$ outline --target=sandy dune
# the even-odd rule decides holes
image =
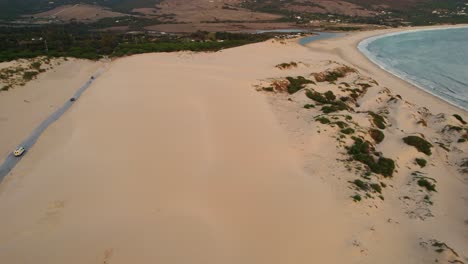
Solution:
[[[415,186],[408,183],[410,173],[415,167],[412,160],[421,154],[401,143],[402,130],[412,133],[423,131],[429,139],[449,137],[436,132],[447,122],[456,122],[448,117],[442,120],[433,115],[426,115],[430,128],[422,128],[409,118],[417,115],[418,107],[406,102],[395,105],[384,103],[391,93],[401,94],[404,99],[435,112],[464,113],[376,68],[354,50],[356,40],[376,33],[368,32],[316,43],[307,48],[292,42],[269,41],[214,53],[145,54],[116,60],[67,114],[46,131],[37,144],[0,186],[0,211],[3,215],[0,230],[0,262],[11,263],[354,263],[430,263],[437,259],[441,262],[455,260],[466,261],[468,254],[466,176],[457,171],[456,163],[466,156],[466,144],[447,154],[440,148],[434,148],[435,155],[429,159],[430,168],[422,170],[438,180],[438,194],[430,194],[435,203],[430,209],[434,217],[417,218],[408,213],[419,196]],[[334,66],[330,60],[354,66],[359,70],[358,78],[375,79],[380,85],[370,89],[360,100],[363,110],[386,108],[389,112],[387,119],[393,125],[386,130],[386,140],[376,147],[386,155],[397,160],[398,172],[392,179],[379,179],[389,186],[384,190],[385,200],[368,199],[356,204],[350,197],[354,192],[349,182],[358,176],[337,159],[345,159],[344,148],[337,143],[336,129],[313,121],[318,110],[307,110],[302,107],[306,99],[301,91],[292,96],[255,91],[254,85],[287,76],[308,75]],[[448,249],[439,254],[432,249],[431,239],[443,241],[457,253],[458,258]],[[280,71],[275,65],[290,61],[302,61],[298,68]],[[371,126],[364,113],[349,113],[360,126]],[[316,89],[340,91],[330,84],[319,84]],[[413,200],[405,201],[402,195],[407,195]]]
[[[0,92],[0,131],[2,131],[2,137],[0,137],[0,159],[1,161],[19,144],[48,116],[74,94],[75,91],[88,80],[91,75],[98,69],[101,64],[83,60],[70,59],[67,61],[60,59],[58,60],[53,60],[45,72],[38,75],[37,79],[27,83],[23,86],[15,86],[8,91]],[[24,63],[4,63],[0,65],[0,68],[18,65],[28,65]]]
[[[112,263],[147,262],[157,260],[167,263],[220,263],[282,263],[292,260],[301,264],[316,258],[331,259],[327,248],[338,248],[342,240],[335,236],[328,236],[327,225],[340,221],[337,208],[328,188],[302,172],[288,146],[286,137],[276,124],[276,120],[262,97],[249,87],[249,67],[242,68],[243,60],[236,59],[239,51],[232,50],[217,54],[163,54],[139,56],[118,60],[82,98],[82,102],[51,128],[2,186],[0,210],[7,216],[3,221],[1,259],[17,262],[60,263],[96,263],[108,253],[113,255]],[[244,47],[244,53],[256,47]],[[223,60],[229,65],[218,67]],[[259,65],[249,65],[251,70]]]

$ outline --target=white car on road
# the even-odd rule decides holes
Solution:
[[[15,150],[13,153],[15,157],[19,157],[19,156],[23,155],[26,150],[24,147],[21,146],[16,149]]]

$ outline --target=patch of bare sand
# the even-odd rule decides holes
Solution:
[[[51,127],[17,167],[1,189],[0,210],[6,216],[2,219],[0,260],[8,262],[65,263],[94,263],[109,257],[111,263],[148,262],[181,263],[309,263],[313,260],[341,262],[345,259],[334,251],[345,245],[341,212],[330,189],[319,180],[303,173],[294,150],[289,149],[287,137],[279,127],[265,100],[250,87],[252,79],[270,75],[271,56],[262,56],[258,62],[246,64],[246,55],[268,48],[261,54],[268,55],[274,50],[282,50],[282,45],[264,43],[216,53],[199,54],[183,53],[142,55],[117,60],[106,73],[102,75],[67,114]]]
[[[75,91],[81,87],[99,67],[100,63],[97,63],[83,60],[69,59],[65,61],[62,59],[53,59],[47,63],[42,60],[42,68],[45,72],[39,74],[35,80],[27,83],[23,86],[13,86],[7,91],[0,92],[0,129],[1,133],[0,142],[0,160],[3,160],[19,144],[47,117],[73,95]],[[27,68],[30,64],[30,59],[6,63],[2,63],[1,66],[15,69],[19,67]]]

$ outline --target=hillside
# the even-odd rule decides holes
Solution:
[[[187,1],[183,0],[59,0],[55,1],[43,0],[20,0],[12,2],[8,0],[0,0],[0,18],[7,19],[17,18],[25,15],[34,16],[61,14],[64,7],[87,4],[93,6],[81,11],[57,17],[58,22],[78,21],[83,22],[92,22],[104,18],[131,15],[135,17],[157,19],[164,22],[200,23],[204,22],[279,21],[306,23],[312,20],[335,22],[381,24],[393,26],[407,24],[464,23],[468,22],[467,7],[468,9],[468,0],[448,0],[444,1],[430,0],[244,0],[218,0],[214,1],[202,0]],[[161,18],[170,17],[170,21]]]
[[[53,1],[45,0],[20,0],[14,1],[4,0],[0,0],[0,18],[12,18],[20,15],[33,14],[50,10],[64,5],[77,4],[95,4],[104,7],[108,7],[115,11],[124,12],[131,12],[131,10],[135,8],[152,7],[157,4],[160,0],[57,0]]]

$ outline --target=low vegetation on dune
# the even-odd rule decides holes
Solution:
[[[293,94],[300,90],[304,88],[306,84],[313,84],[315,83],[311,80],[307,79],[306,78],[302,76],[297,76],[299,77],[289,77],[285,78],[289,81],[289,85],[287,86],[287,90],[289,94]]]
[[[320,117],[316,117],[318,118],[314,119],[322,124],[330,124],[331,122],[328,118],[322,116]]]
[[[424,178],[422,178],[418,180],[417,183],[419,186],[424,188],[429,191],[433,191],[436,192],[436,185],[432,183],[428,180]]]
[[[277,68],[282,70],[287,69],[295,68],[298,67],[298,63],[297,63],[293,61],[292,62],[286,63],[282,63],[275,66]]]
[[[351,128],[346,128],[339,131],[342,133],[348,135],[355,133],[355,130]]]
[[[32,80],[37,78],[38,75],[44,72],[48,69],[54,68],[49,58],[45,57],[39,57],[29,60],[19,61],[10,67],[6,67],[0,70],[0,91],[7,91],[12,88],[16,86],[24,86],[28,82]]]
[[[358,161],[368,166],[368,167],[373,173],[380,174],[386,177],[392,177],[395,169],[395,162],[391,159],[376,155],[375,150],[371,143],[362,139],[357,137],[353,137],[354,144],[348,148],[348,152],[354,160]]]
[[[350,107],[340,100],[338,100],[332,91],[328,91],[324,93],[322,93],[309,89],[306,91],[306,95],[308,98],[313,100],[320,104],[324,105],[321,109],[322,112],[326,114],[350,109]]]
[[[424,188],[426,191],[431,192],[437,192],[436,189],[436,180],[432,178],[424,176],[425,174],[419,171],[414,171],[416,172],[412,172],[411,174],[416,182],[418,186]]]
[[[370,129],[369,132],[370,135],[378,145],[380,143],[384,140],[385,136],[383,132],[381,130],[377,129]]]
[[[429,156],[433,154],[432,153],[431,148],[434,146],[424,139],[418,136],[409,136],[402,139],[408,145],[415,147],[418,151],[423,153]]]
[[[371,111],[369,111],[369,115],[372,117],[372,121],[374,125],[378,127],[380,129],[385,129],[386,127],[386,123],[385,119],[382,115],[375,113]]]
[[[312,74],[317,82],[329,82],[331,83],[336,81],[340,78],[346,77],[347,74],[356,72],[356,70],[348,66],[341,66],[332,70],[324,71],[326,72],[314,73]]]
[[[389,89],[381,87],[377,101],[379,105],[370,110],[359,111],[360,106],[357,99],[366,94],[368,90],[378,83],[357,73],[351,75],[352,69],[341,65],[338,71],[333,70],[314,75],[316,82],[331,82],[329,83],[316,83],[304,77],[300,76],[274,80],[271,85],[273,91],[297,95],[287,98],[291,102],[297,102],[298,107],[309,109],[309,111],[298,111],[309,124],[310,116],[315,114],[314,120],[322,125],[317,125],[317,136],[330,137],[336,142],[337,149],[346,150],[340,153],[347,157],[342,160],[347,171],[354,174],[345,177],[354,193],[350,195],[351,199],[356,202],[368,199],[372,203],[372,199],[377,198],[384,200],[384,188],[394,185],[386,183],[398,172],[395,160],[376,150],[376,146],[386,140],[391,140],[401,132],[406,133],[401,129],[386,130],[391,124],[392,105],[401,99],[401,96],[393,96]],[[422,196],[409,195],[404,197],[405,203],[411,208],[407,213],[420,218],[428,217],[432,215],[429,209],[424,207],[424,213],[415,212],[419,206],[433,205],[431,198],[436,192],[436,180],[423,176],[425,173],[420,173],[415,176],[409,176],[411,188],[416,189]],[[432,152],[432,145],[421,135],[417,136],[407,136],[403,138],[404,143],[414,147],[419,151],[429,156]],[[413,166],[426,167],[429,163],[427,159],[413,157]],[[458,133],[463,132],[465,128],[461,124],[459,128],[450,124],[446,129]],[[415,120],[431,120],[429,116],[425,116],[421,113]],[[346,82],[335,84],[338,79],[347,76]],[[385,150],[388,144],[379,146],[379,150]],[[304,89],[304,97],[296,92]],[[449,133],[451,137],[460,136],[455,133]],[[304,99],[310,99],[312,103],[304,102]],[[459,121],[464,119],[454,117]],[[365,119],[370,120],[360,124]],[[416,209],[410,207],[414,205]],[[336,89],[332,88],[334,84]]]
[[[467,123],[460,115],[456,114],[453,115],[453,116],[464,125],[468,124]]]
[[[427,164],[427,160],[420,158],[416,158],[415,160],[416,164],[417,164],[422,168],[424,168]]]

